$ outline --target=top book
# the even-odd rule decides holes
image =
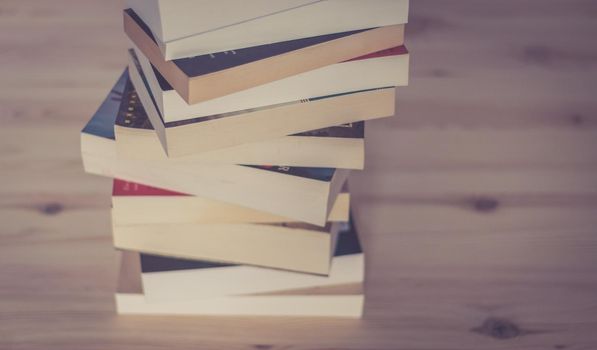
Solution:
[[[150,29],[165,59],[170,60],[267,44],[320,35],[406,23],[408,19],[408,0],[253,0],[249,1],[233,0],[125,0],[125,8],[131,8]]]

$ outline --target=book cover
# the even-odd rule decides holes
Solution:
[[[114,125],[117,115],[121,107],[121,104],[126,87],[129,82],[128,69],[125,69],[113,87],[96,112],[82,130],[82,133],[84,133],[104,138],[115,140]]]
[[[297,167],[281,166],[259,165],[244,165],[250,167],[262,170],[270,171],[278,173],[321,181],[330,182],[332,179],[336,169],[332,168],[319,168]]]
[[[123,91],[121,100],[114,124],[122,127],[140,129],[153,130],[153,126],[148,118],[135,90],[130,79],[127,80]]]

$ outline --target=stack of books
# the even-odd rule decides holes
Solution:
[[[404,45],[404,28],[408,15],[408,0],[259,0],[245,1],[127,0],[123,12],[124,30],[129,40],[128,66],[81,134],[81,150],[86,172],[113,178],[112,217],[114,246],[123,252],[116,298],[119,314],[245,315],[360,317],[363,309],[364,255],[350,215],[350,197],[346,181],[350,171],[364,168],[365,121],[394,115],[396,87],[408,84],[409,55]]]

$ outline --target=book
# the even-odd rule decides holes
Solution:
[[[246,143],[261,141],[331,126],[390,116],[394,115],[395,99],[395,87],[383,88],[319,97],[259,108],[174,122],[164,122],[161,116],[151,112],[147,114],[156,133],[168,157],[176,157],[230,147]],[[154,101],[150,98],[148,84],[133,50],[129,50],[129,69],[130,77],[142,103],[146,109],[150,108],[157,110]]]
[[[363,29],[303,38],[222,52],[217,52],[169,61],[165,60],[160,51],[158,44],[147,26],[131,8],[123,11],[125,32],[129,38],[187,103],[193,104],[219,97],[301,73],[392,47],[404,45],[404,25],[400,24],[374,28]]]
[[[122,180],[113,179],[112,206],[111,212],[113,226],[122,226],[138,224],[191,223],[284,223],[287,219],[276,215],[224,202],[162,189]],[[345,188],[336,198],[328,217],[328,222],[346,222],[349,218],[350,195]]]
[[[140,64],[140,68],[148,82],[148,91],[164,122],[169,122],[256,108],[304,99],[316,96],[324,96],[347,92],[364,90],[382,87],[408,85],[409,54],[405,46],[399,46],[362,56],[346,61],[330,65],[227,95],[195,104],[187,104],[139,50],[131,43]]]
[[[339,223],[328,223],[325,228],[298,222],[288,222],[286,223],[258,224],[235,223],[231,224],[211,224],[183,223],[112,225],[114,247],[118,249],[179,258],[243,264],[325,275],[329,274],[335,239],[339,229]]]
[[[244,164],[246,165],[275,164],[282,166],[319,167],[328,167],[348,169],[362,169],[364,165],[364,122],[355,122],[296,134],[258,142],[247,143],[235,146],[170,159],[171,162],[192,163],[190,162],[211,163]],[[114,130],[118,152],[122,157],[135,159],[164,161],[168,159],[148,117],[148,113],[158,115],[153,104],[145,106],[140,103],[138,93],[131,84],[127,82],[123,95],[123,101],[115,121]],[[147,92],[140,88],[142,94]],[[160,117],[154,116],[154,120]]]
[[[150,302],[145,298],[140,273],[140,265],[138,255],[132,252],[123,252],[120,271],[115,296],[117,314],[150,315],[172,315],[267,316],[328,317],[357,318],[361,317],[364,303],[364,296],[360,288],[349,285],[291,290],[280,292],[234,296],[225,296],[201,299],[157,302]]]
[[[205,261],[180,259],[146,254],[141,254],[141,273],[145,298],[151,302],[201,299],[221,296],[279,292],[307,288],[338,287],[350,285],[360,288],[364,280],[364,255],[356,232],[349,223],[345,223],[339,233],[329,275],[325,276],[235,264],[224,264]]]
[[[342,169],[218,164],[177,163],[165,161],[149,161],[119,157],[115,145],[114,124],[121,102],[126,83],[127,75],[125,71],[97,111],[81,132],[81,151],[85,170],[90,173],[117,178],[175,191],[227,202],[285,217],[292,221],[300,221],[321,226],[326,224],[329,212],[350,171]]]
[[[155,36],[162,55],[168,60],[236,49],[325,34],[405,23],[408,19],[408,0],[375,0],[375,6],[371,6],[371,2],[359,0],[329,0],[325,1],[305,0],[252,0],[249,4],[235,0],[213,1],[181,0],[125,0],[125,8],[132,8],[143,20]]]

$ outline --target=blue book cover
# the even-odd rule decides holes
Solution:
[[[114,130],[114,125],[122,100],[127,83],[129,82],[128,69],[125,69],[108,95],[90,120],[82,130],[83,133],[114,140],[115,139]]]

